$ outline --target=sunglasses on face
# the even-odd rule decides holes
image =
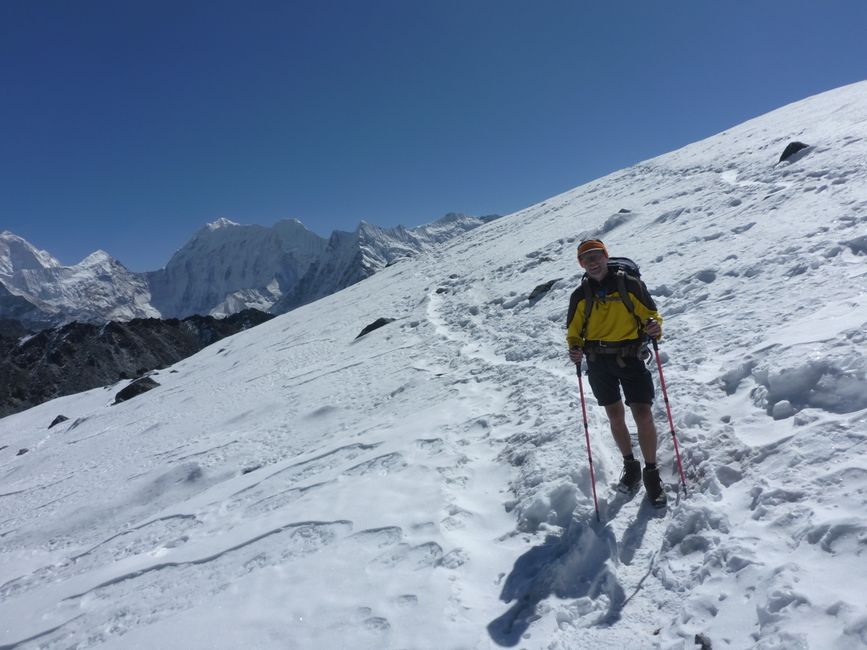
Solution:
[[[602,261],[604,258],[604,254],[599,251],[592,251],[582,255],[578,255],[578,259],[579,263],[584,264],[592,263]]]

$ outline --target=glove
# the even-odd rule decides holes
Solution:
[[[583,349],[578,346],[572,346],[569,350],[569,357],[571,361],[577,365],[579,365],[583,358]]]

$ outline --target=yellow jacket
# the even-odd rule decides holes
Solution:
[[[636,317],[644,324],[651,317],[662,326],[662,319],[644,283],[639,279],[628,275],[624,278],[626,290],[633,305],[635,316],[631,314],[621,299],[616,273],[610,270],[600,283],[588,278],[589,288],[593,296],[592,310],[583,335],[586,305],[585,289],[583,284],[572,293],[567,318],[567,342],[570,347],[575,346],[583,347],[589,341],[621,342],[638,340],[641,334]]]

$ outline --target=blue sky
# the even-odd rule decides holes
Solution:
[[[323,237],[335,229],[352,230],[361,219],[383,226],[420,225],[451,211],[480,214],[513,212],[605,174],[677,148],[804,97],[867,78],[867,4],[861,0],[771,0],[612,2],[485,0],[133,1],[3,0],[0,9],[0,230],[12,230],[69,265],[102,248],[136,271],[158,269],[202,225],[224,215],[238,222],[268,225],[282,218],[298,218]]]

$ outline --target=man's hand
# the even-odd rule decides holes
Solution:
[[[569,350],[569,357],[571,361],[579,366],[583,358],[583,351],[581,347],[577,346],[572,346]]]
[[[654,339],[658,339],[661,334],[661,328],[658,322],[652,319],[648,319],[645,325],[645,331],[650,337]]]

